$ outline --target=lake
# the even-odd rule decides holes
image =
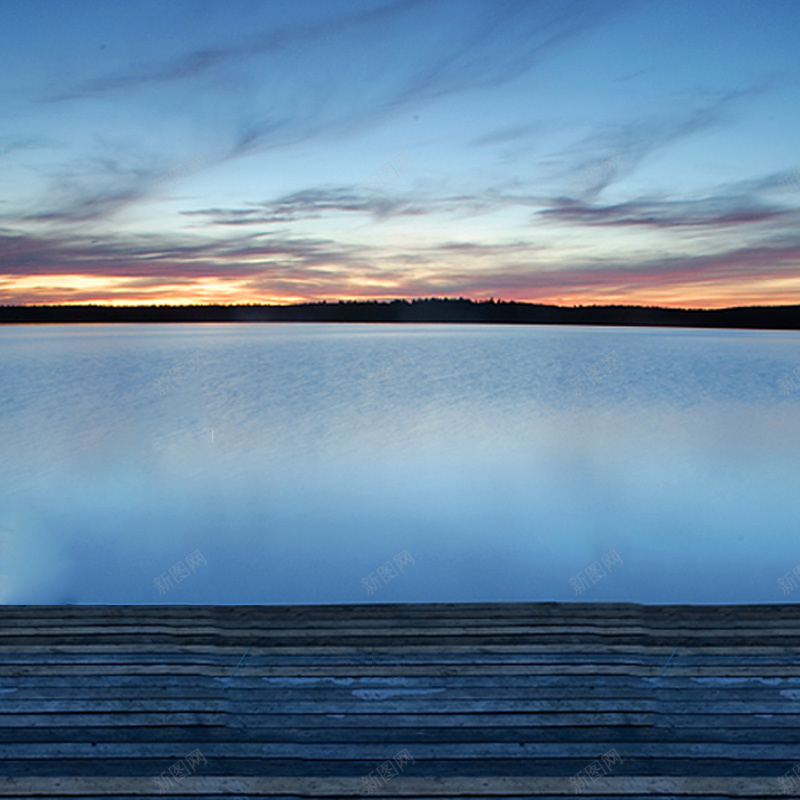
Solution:
[[[793,601],[800,598],[798,517],[800,478],[800,383],[790,375],[800,364],[800,332],[461,325],[183,324],[0,327],[0,601],[7,603],[333,603],[455,601],[627,601],[647,603],[733,603]]]

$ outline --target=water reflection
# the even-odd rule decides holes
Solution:
[[[784,598],[778,580],[796,565],[796,489],[800,475],[800,393],[783,392],[781,381],[800,361],[800,338],[796,333],[557,327],[336,325],[19,326],[0,330],[0,426],[6,458],[0,481],[0,591],[5,602],[226,603],[547,600],[667,602],[775,602]],[[184,575],[179,566],[169,591],[159,593],[158,579],[198,551],[206,561]],[[385,581],[377,570],[403,551],[413,555],[414,565]],[[595,581],[585,570],[612,551],[623,561]],[[363,581],[375,573],[380,589],[369,592]],[[583,572],[582,591],[570,582]]]

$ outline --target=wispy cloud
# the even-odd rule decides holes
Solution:
[[[800,214],[781,208],[764,206],[745,198],[730,198],[726,197],[691,201],[632,201],[610,205],[591,205],[576,201],[560,201],[556,207],[539,211],[538,215],[543,218],[584,226],[598,226],[619,227],[640,226],[656,228],[679,228],[684,227],[727,228],[750,224],[778,221],[789,215],[800,218]]]
[[[24,136],[19,138],[0,140],[0,156],[5,156],[15,152],[29,150],[41,147],[46,146],[47,142],[43,137],[37,136]]]
[[[167,60],[134,65],[127,71],[86,81],[74,87],[58,91],[45,98],[50,101],[63,101],[110,94],[150,86],[184,81],[208,72],[227,62],[247,59],[266,54],[280,54],[296,44],[311,44],[333,32],[356,31],[365,26],[373,25],[410,11],[424,4],[424,0],[398,0],[382,7],[308,24],[287,26],[273,31],[268,31],[225,47],[212,47],[196,49]]]
[[[419,67],[411,79],[389,103],[393,106],[402,106],[410,102],[418,102],[469,89],[490,88],[503,84],[531,70],[547,55],[566,43],[611,20],[625,4],[609,0],[588,4],[569,0],[556,4],[532,4],[526,0],[503,0],[483,7],[478,25],[460,37],[456,36],[432,58]]]
[[[781,191],[780,180],[797,165],[790,125],[777,123],[790,81],[781,75],[781,58],[769,63],[720,35],[714,53],[735,69],[710,69],[705,57],[688,54],[702,35],[703,14],[686,7],[687,63],[658,38],[663,27],[684,25],[659,3],[633,7],[625,0],[395,0],[340,0],[269,9],[252,0],[235,0],[241,15],[209,5],[167,45],[166,31],[145,38],[153,12],[148,6],[94,28],[90,4],[77,4],[78,29],[24,87],[7,78],[9,100],[29,109],[0,140],[0,158],[14,165],[0,179],[0,295],[4,298],[103,298],[302,299],[460,294],[528,299],[674,300],[684,286],[688,299],[744,291],[800,294],[797,273],[798,196]],[[415,171],[372,192],[368,176],[398,152],[412,153]],[[159,177],[197,151],[208,166],[189,183],[159,185]],[[582,172],[601,162],[605,167],[579,195],[572,191]],[[94,54],[110,26],[109,48],[100,60],[80,56],[88,41]],[[772,19],[769,37],[792,53],[783,25]],[[744,24],[729,15],[713,23],[731,37]],[[742,135],[764,128],[758,151],[743,149]],[[618,44],[636,38],[643,43],[623,53]],[[8,50],[22,65],[28,57],[22,47]],[[46,103],[35,86],[51,86]]]
[[[734,109],[760,97],[772,90],[780,82],[775,77],[746,88],[712,93],[703,100],[694,100],[692,108],[681,110],[677,106],[670,115],[630,122],[605,130],[601,130],[563,150],[558,158],[569,165],[563,174],[570,180],[610,153],[617,153],[621,161],[621,168],[610,171],[585,192],[586,199],[592,200],[599,196],[608,186],[630,175],[647,157],[691,137],[720,127],[731,120]]]
[[[346,188],[333,189],[308,189],[283,196],[274,201],[261,204],[257,208],[235,209],[200,209],[180,212],[186,216],[201,216],[209,223],[229,226],[285,223],[319,218],[328,214],[353,212],[368,214],[378,218],[393,216],[418,216],[424,212],[412,202],[399,198],[357,191]]]
[[[146,192],[141,189],[132,188],[122,190],[92,193],[67,199],[62,203],[49,209],[24,215],[21,219],[28,222],[42,222],[75,223],[101,220],[107,218],[142,199],[146,196]]]
[[[312,300],[333,299],[343,296],[369,298],[436,296],[503,297],[544,301],[565,297],[585,299],[599,296],[640,302],[648,292],[670,297],[693,291],[698,295],[736,296],[733,287],[747,287],[753,296],[770,281],[799,283],[800,237],[723,250],[701,256],[632,258],[622,261],[609,258],[576,259],[566,267],[557,250],[523,241],[491,244],[451,241],[426,247],[416,246],[390,254],[363,245],[346,245],[323,239],[260,234],[223,241],[202,241],[162,237],[143,241],[121,237],[115,241],[95,241],[79,236],[54,237],[0,236],[0,302],[143,299],[149,291],[158,294],[165,285],[182,288],[183,295],[207,302],[226,298],[225,287],[231,287],[240,301],[279,297]],[[107,278],[107,289],[100,289],[87,278]],[[40,275],[52,288],[31,281]]]
[[[545,127],[539,123],[532,123],[502,129],[479,137],[471,142],[472,146],[478,147],[500,145],[528,138],[541,132]]]

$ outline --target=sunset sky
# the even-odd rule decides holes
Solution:
[[[800,43],[800,2],[762,0],[617,2],[601,0],[328,0],[192,2],[0,0],[0,303],[233,303],[458,296],[572,304],[627,303],[698,307],[800,302],[800,177]]]

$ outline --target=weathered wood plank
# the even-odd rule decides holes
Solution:
[[[640,654],[644,657],[670,653],[677,647],[685,657],[715,655],[732,657],[797,653],[800,649],[800,628],[789,636],[774,636],[768,631],[744,640],[738,635],[717,639],[691,635],[669,637],[612,635],[599,633],[574,635],[526,634],[502,636],[490,634],[467,636],[453,635],[427,638],[409,635],[401,636],[383,631],[379,634],[348,637],[332,634],[309,637],[271,637],[255,633],[238,641],[222,636],[176,636],[168,635],[149,637],[134,629],[126,636],[72,636],[66,631],[59,637],[13,636],[0,640],[0,654],[29,653],[147,653],[205,653],[212,656],[230,656],[250,648],[254,656],[274,652],[282,654],[340,654],[357,653],[372,649],[389,653],[405,651],[422,653],[431,652],[457,653],[462,652],[563,654],[578,658],[594,654]],[[153,643],[149,651],[142,647],[143,642]]]
[[[0,728],[38,727],[135,725],[140,726],[219,726],[280,728],[287,725],[297,727],[370,727],[376,724],[390,724],[396,727],[451,727],[459,725],[502,727],[537,725],[563,726],[580,725],[610,725],[614,726],[653,725],[653,714],[645,712],[605,713],[510,713],[497,715],[489,713],[459,714],[381,714],[379,720],[375,714],[343,713],[328,712],[323,709],[313,714],[230,714],[225,712],[87,713],[57,714],[4,714],[0,708]],[[780,715],[780,724],[789,727],[800,727],[800,715]],[[694,717],[697,725],[710,724],[708,719],[699,715]],[[729,715],[732,725],[742,724],[741,715]],[[759,720],[748,717],[751,725]]]
[[[420,778],[401,773],[380,788],[372,796],[412,797],[426,794],[432,797],[474,796],[480,794],[489,797],[560,795],[573,795],[575,791],[568,777],[472,777]],[[208,777],[195,774],[175,786],[174,796],[202,793],[219,795],[249,793],[265,796],[286,794],[310,797],[364,797],[364,782],[358,777]],[[631,776],[620,777],[607,775],[591,784],[594,795],[624,797],[631,794],[721,795],[731,797],[777,797],[777,782],[764,778],[733,777]],[[32,797],[44,793],[55,797],[79,794],[148,796],[154,792],[153,781],[134,777],[107,777],[19,778],[0,777],[0,796]]]
[[[793,603],[767,603],[728,605],[693,605],[687,604],[649,605],[621,602],[548,602],[524,601],[472,602],[430,602],[410,603],[382,602],[377,599],[373,602],[346,604],[201,606],[173,603],[146,605],[49,604],[7,606],[5,613],[18,616],[103,614],[119,616],[134,616],[146,613],[155,616],[171,615],[178,612],[187,617],[197,616],[197,609],[201,608],[206,617],[241,617],[287,615],[379,616],[388,615],[409,618],[417,615],[460,616],[468,615],[485,616],[509,616],[521,614],[568,615],[577,614],[651,616],[688,618],[698,616],[739,617],[751,614],[771,619],[778,613],[800,615],[797,605]]]
[[[240,786],[236,793],[223,795],[189,794],[171,795],[167,792],[155,796],[160,797],[178,796],[183,800],[207,800],[212,797],[216,800],[226,800],[231,797],[239,797],[245,800],[260,797],[268,797],[272,800],[306,800],[311,796],[263,794],[257,794],[251,791],[249,795],[244,794]],[[700,795],[679,795],[674,792],[667,795],[639,794],[627,794],[623,796],[628,800],[651,800],[655,796],[661,796],[672,799],[677,797],[696,798]],[[98,795],[72,795],[47,795],[53,798],[61,798],[68,797],[72,800],[97,800]],[[405,800],[441,800],[442,794],[435,798],[430,795],[417,795],[404,795]],[[702,794],[703,800],[730,800],[730,795]],[[579,796],[585,800],[598,800],[609,795],[598,795],[589,793],[585,789]],[[563,800],[564,795],[541,794],[536,796],[538,800]],[[493,800],[490,796],[483,794],[460,795],[471,800]],[[529,800],[531,795],[503,795],[504,800]],[[134,800],[138,796],[123,794],[107,795],[117,800]],[[376,792],[367,796],[374,797],[381,797]],[[782,795],[775,795],[776,799]]]
[[[234,758],[244,759],[295,758],[303,760],[327,759],[376,761],[385,756],[385,741],[343,742],[337,744],[282,742],[218,742],[184,739],[160,743],[52,742],[44,744],[7,744],[0,748],[0,761],[15,761],[59,759],[133,759],[178,758],[199,748],[208,760]],[[514,742],[415,743],[413,755],[416,761],[435,761],[439,759],[465,760],[503,758],[519,758],[554,760],[580,757],[585,763],[597,758],[597,747],[595,742]],[[760,744],[645,742],[634,740],[616,740],[613,746],[630,758],[717,759],[772,762],[774,770],[797,757],[797,744]]]
[[[678,714],[630,711],[622,712],[550,713],[546,712],[528,713],[523,712],[458,714],[438,713],[369,714],[328,712],[311,714],[249,714],[156,712],[146,713],[0,714],[0,728],[69,727],[81,726],[98,727],[123,725],[150,726],[200,726],[278,728],[288,726],[304,728],[349,727],[374,727],[377,723],[398,727],[454,727],[465,725],[473,727],[582,726],[616,726],[620,727],[655,726],[670,728],[717,727],[763,727],[800,728],[800,714]]]
[[[515,687],[498,687],[488,682],[474,686],[411,686],[357,683],[346,687],[292,688],[240,688],[239,678],[225,685],[221,680],[216,686],[119,687],[97,686],[78,687],[70,685],[33,688],[22,685],[13,689],[0,689],[0,705],[8,711],[7,701],[81,700],[86,701],[205,701],[222,698],[233,704],[304,702],[327,703],[333,701],[357,701],[376,702],[390,700],[430,698],[436,700],[549,700],[658,700],[664,703],[693,703],[724,701],[757,704],[764,702],[785,706],[785,702],[798,702],[800,691],[768,687],[752,688],[664,688],[656,684],[637,687],[608,685],[584,686],[563,685],[556,687],[538,687],[527,685]]]
[[[234,714],[343,714],[362,713],[366,709],[375,714],[462,714],[472,710],[485,714],[503,714],[515,712],[538,713],[612,713],[639,712],[681,714],[800,714],[800,700],[725,700],[713,702],[670,700],[655,697],[629,699],[613,697],[598,700],[578,697],[489,699],[482,697],[451,699],[426,695],[355,696],[327,699],[323,705],[318,697],[299,700],[293,698],[271,702],[267,700],[236,700],[220,692],[218,696],[175,700],[148,698],[121,700],[84,699],[80,700],[55,699],[24,700],[14,697],[0,701],[0,717],[16,714],[133,713],[199,713],[216,711]]]
[[[202,750],[207,764],[173,788],[175,797],[364,797],[363,777],[405,747],[415,761],[372,796],[416,797],[563,797],[575,793],[569,778],[614,746],[623,761],[582,793],[587,797],[780,797],[779,779],[800,757],[800,605],[708,607],[517,603],[278,607],[0,607],[0,797],[148,797],[157,794],[152,778],[191,751]]]
[[[393,666],[376,665],[330,666],[265,666],[261,668],[242,666],[236,673],[237,681],[240,677],[331,678],[401,677],[422,676],[590,676],[633,676],[656,679],[660,672],[657,666],[641,667],[622,665],[601,665],[594,668],[591,664],[484,664],[464,663]],[[170,664],[148,663],[144,664],[90,665],[78,663],[65,664],[0,665],[0,677],[94,675],[163,676],[186,675],[225,679],[230,676],[233,666],[210,666],[191,664]],[[749,667],[705,666],[683,667],[679,664],[668,666],[672,677],[724,679],[795,678],[800,677],[800,666],[779,665],[771,666],[754,665]]]
[[[659,677],[639,677],[625,674],[608,676],[590,675],[571,675],[566,683],[561,675],[547,675],[423,676],[382,677],[378,676],[344,677],[245,677],[237,670],[234,683],[222,683],[226,679],[193,675],[134,676],[122,675],[84,675],[9,677],[0,678],[0,688],[69,687],[95,689],[119,687],[151,689],[185,687],[206,692],[228,686],[228,690],[312,690],[345,691],[360,688],[433,687],[455,688],[496,687],[543,689],[548,688],[586,689],[601,688],[615,692],[626,687],[650,691],[673,690],[707,690],[800,691],[800,678],[765,678],[757,676],[746,678],[702,678],[673,676],[670,671]],[[235,667],[233,662],[230,666],[231,673]]]
[[[98,727],[29,728],[0,728],[0,743],[40,742],[81,742],[134,743],[173,742],[189,738],[198,742],[315,743],[383,742],[406,745],[417,742],[429,743],[482,741],[491,743],[520,742],[591,742],[599,746],[624,740],[648,743],[785,744],[800,743],[800,730],[780,727],[746,728],[672,728],[644,726],[622,728],[597,726],[565,727],[513,727],[405,728],[389,729],[378,726],[369,727],[279,728],[235,727],[106,726]]]
[[[534,759],[519,756],[508,758],[453,760],[449,759],[418,760],[414,756],[413,773],[417,778],[480,777],[490,775],[517,776],[532,778],[574,776],[601,754],[594,752],[587,758]],[[242,759],[235,756],[225,760],[207,761],[198,771],[205,777],[229,775],[246,776],[296,777],[300,773],[312,771],[316,777],[331,779],[367,775],[388,758],[385,752],[372,759],[361,760],[277,758]],[[50,759],[39,762],[21,761],[0,762],[4,776],[26,777],[30,776],[49,777],[69,776],[142,778],[149,781],[186,753],[151,759],[80,759],[74,760]],[[760,777],[772,780],[780,766],[774,761],[732,761],[728,759],[691,758],[693,776]],[[655,757],[635,759],[626,754],[624,761],[615,769],[615,774],[650,772],[665,776],[680,775],[687,760]]]
[[[767,634],[763,627],[740,624],[726,628],[710,622],[707,627],[664,627],[656,625],[643,625],[641,621],[625,626],[577,621],[573,624],[519,624],[505,625],[488,619],[483,626],[465,622],[444,627],[419,623],[411,627],[372,621],[349,627],[346,623],[313,626],[287,624],[281,627],[265,624],[236,625],[231,627],[206,625],[196,619],[182,624],[155,624],[146,618],[119,624],[119,621],[89,627],[80,617],[74,624],[60,623],[54,626],[48,619],[36,622],[4,620],[0,632],[0,643],[21,638],[25,640],[63,639],[65,628],[69,628],[70,637],[88,636],[112,640],[120,636],[193,638],[210,640],[221,637],[227,640],[254,637],[282,640],[300,638],[351,637],[400,636],[424,639],[444,637],[484,637],[490,633],[495,637],[548,636],[597,636],[644,637],[648,639],[669,639],[680,636],[714,641],[718,639],[729,640],[737,637],[760,638],[765,636],[796,639],[799,635],[797,627],[800,621],[789,620],[779,625],[770,625]]]

